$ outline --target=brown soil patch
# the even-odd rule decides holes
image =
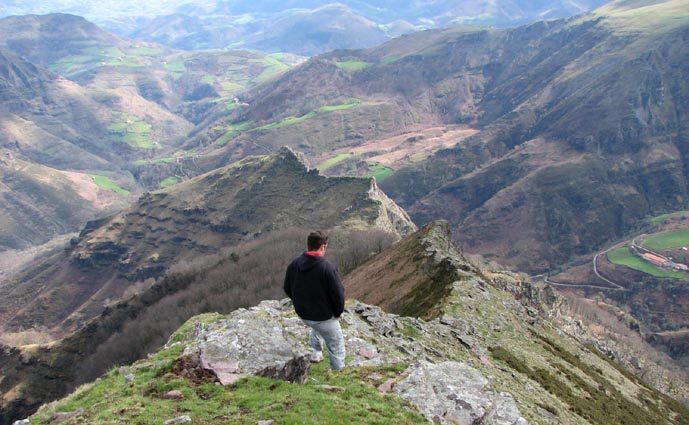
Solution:
[[[186,355],[176,359],[173,363],[171,372],[175,375],[185,378],[195,385],[199,386],[204,384],[213,383],[217,381],[216,375],[212,372],[202,368],[200,357],[199,353]]]
[[[464,126],[448,127],[413,128],[405,133],[368,141],[356,147],[343,149],[328,154],[328,158],[339,154],[348,153],[359,156],[369,154],[374,154],[366,158],[368,162],[378,162],[384,165],[395,169],[407,164],[426,158],[441,149],[452,147],[466,138],[478,132],[480,130]],[[324,157],[320,160],[328,159]]]
[[[113,191],[101,188],[96,184],[92,177],[86,174],[77,172],[56,170],[67,177],[73,184],[79,195],[91,203],[96,208],[100,210],[111,208],[120,202],[120,197]]]

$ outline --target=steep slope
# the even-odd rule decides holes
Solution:
[[[419,317],[430,319],[437,317],[441,311],[442,303],[451,292],[453,284],[463,272],[478,273],[477,269],[466,260],[454,246],[451,240],[451,232],[448,222],[442,221],[428,226],[414,235],[406,238],[396,244],[394,249],[388,249],[347,275],[347,296],[371,304],[379,306],[388,312],[401,315]]]
[[[108,161],[114,158],[98,140],[105,138],[105,129],[96,116],[97,104],[79,86],[45,71],[6,51],[0,49],[0,195],[4,202],[0,220],[0,250],[24,248],[45,242],[56,235],[77,231],[84,223],[100,214],[107,214],[122,207],[128,202],[126,189],[120,189],[119,193],[99,187],[93,175],[104,176],[118,168]],[[123,186],[132,188],[132,176],[122,172],[117,180]]]
[[[570,260],[624,234],[645,216],[680,209],[687,190],[685,126],[689,93],[686,83],[687,29],[686,2],[672,1],[637,5],[627,13],[611,7],[553,30],[545,28],[544,47],[534,58],[527,70],[514,79],[514,74],[501,72],[481,100],[482,121],[488,125],[473,139],[387,181],[385,188],[409,209],[419,223],[433,218],[438,209],[456,226],[456,233],[468,251],[494,255],[497,259],[527,272],[541,272]],[[443,170],[403,201],[402,192],[428,170]]]
[[[567,20],[542,22],[503,31],[459,27],[404,36],[373,49],[335,52],[314,58],[274,82],[246,95],[247,104],[199,129],[186,146],[204,148],[204,156],[193,164],[209,169],[247,154],[276,150],[279,142],[297,147],[329,174],[391,175],[380,184],[422,224],[440,215],[452,223],[456,235],[469,251],[493,256],[509,266],[535,273],[553,268],[620,236],[646,216],[681,209],[688,187],[686,179],[687,45],[686,0],[669,0],[661,2],[617,3],[590,14]]]
[[[39,264],[14,282],[0,288],[3,302],[0,308],[6,333],[20,332],[30,326],[65,338],[39,350],[8,348],[0,366],[6,375],[0,383],[3,394],[2,417],[15,417],[36,408],[42,402],[62,395],[76,384],[92,379],[114,365],[132,361],[160,345],[173,330],[192,315],[210,311],[228,311],[282,294],[281,280],[285,265],[303,249],[305,235],[310,229],[321,228],[332,233],[333,256],[351,268],[384,245],[386,238],[397,238],[416,229],[405,213],[384,195],[370,179],[324,177],[306,167],[294,152],[286,148],[274,155],[250,158],[164,190],[144,195],[128,210],[109,219],[90,224],[67,250]],[[36,357],[22,366],[14,363],[15,355]]]
[[[149,358],[107,373],[101,380],[85,386],[66,399],[46,406],[31,418],[31,423],[48,423],[58,411],[77,420],[100,424],[112,420],[159,422],[180,417],[181,410],[195,423],[252,423],[262,420],[280,420],[322,424],[323,420],[353,423],[390,422],[419,424],[420,416],[435,423],[480,422],[488,424],[520,423],[607,424],[683,424],[689,422],[689,412],[686,407],[640,381],[591,344],[584,344],[557,324],[567,323],[563,300],[550,291],[533,285],[506,271],[480,272],[451,245],[447,224],[437,223],[424,228],[378,255],[366,267],[394,268],[420,257],[435,263],[454,276],[447,295],[435,300],[438,319],[426,320],[386,313],[379,308],[349,299],[342,320],[346,336],[348,368],[338,374],[326,373],[327,362],[312,366],[308,363],[307,328],[298,320],[289,301],[266,301],[249,309],[238,309],[227,316],[205,315],[192,319],[170,338],[168,344]],[[428,269],[423,265],[407,275],[421,282]],[[226,386],[213,384],[219,380],[234,381]],[[327,403],[329,413],[316,410]],[[275,378],[295,381],[289,385]]]
[[[89,224],[64,254],[30,270],[12,283],[2,287],[2,313],[5,331],[39,325],[51,328],[57,335],[74,330],[103,311],[104,305],[120,299],[137,282],[149,281],[163,275],[173,264],[189,262],[282,229],[297,227],[360,229],[375,228],[399,235],[409,232],[414,226],[403,211],[388,199],[371,180],[355,178],[326,178],[307,168],[292,150],[284,149],[277,154],[261,157],[253,157],[166,189],[144,195],[127,210],[112,217]]]

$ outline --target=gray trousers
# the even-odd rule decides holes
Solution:
[[[311,330],[308,344],[315,350],[322,351],[322,343],[325,342],[329,355],[331,370],[339,370],[345,368],[345,347],[344,338],[338,318],[334,318],[324,321],[301,320],[312,329]]]

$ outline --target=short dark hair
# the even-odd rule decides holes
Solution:
[[[317,250],[323,245],[327,244],[328,240],[328,235],[321,231],[312,231],[308,236],[307,240],[307,244],[308,250],[313,251]]]

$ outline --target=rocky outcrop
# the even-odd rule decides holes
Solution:
[[[403,374],[404,378],[392,386],[394,393],[406,399],[431,421],[438,423],[479,423],[500,425],[505,424],[527,424],[511,395],[491,388],[490,382],[480,371],[461,361],[439,361],[439,359],[457,357],[452,351],[463,346],[458,338],[442,352],[435,350],[433,346],[412,341],[402,333],[410,327],[432,334],[439,334],[439,328],[447,327],[440,322],[428,323],[417,319],[384,313],[380,308],[354,301],[349,303],[342,317],[349,366],[372,366],[391,363],[414,362]],[[186,341],[169,344],[166,349],[183,342],[185,356],[200,355],[203,367],[213,371],[222,384],[235,383],[242,376],[248,374],[304,383],[308,377],[310,366],[308,358],[310,350],[307,344],[309,330],[294,313],[290,299],[280,301],[265,301],[255,307],[237,310],[226,317],[210,324],[197,323]]]
[[[185,348],[185,354],[199,353],[204,368],[213,371],[221,383],[226,384],[234,382],[243,375],[249,374],[302,383],[307,379],[310,368],[309,356],[310,350],[296,338],[297,330],[303,327],[299,319],[293,317],[282,322],[277,320],[281,315],[281,309],[286,308],[287,302],[277,303],[262,303],[258,308],[237,310],[221,321],[197,329],[196,340]]]
[[[368,192],[368,196],[373,200],[377,201],[380,205],[380,212],[375,222],[376,226],[391,233],[403,235],[407,235],[417,230],[416,226],[406,212],[387,196],[379,187],[376,182],[375,178],[371,178],[371,186]]]
[[[499,393],[489,388],[489,382],[479,371],[461,362],[444,362],[436,364],[420,361],[407,370],[408,375],[395,386],[395,393],[417,406],[424,415],[435,423],[448,423],[498,425],[524,425],[529,424],[521,415],[513,397],[507,393]]]

